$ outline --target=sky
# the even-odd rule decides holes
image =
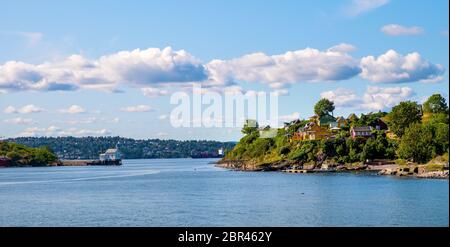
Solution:
[[[185,140],[202,139],[225,141],[237,141],[241,136],[240,127],[174,127],[169,116],[176,106],[170,100],[175,92],[190,92],[192,85],[200,85],[205,92],[239,92],[243,93],[268,92],[277,93],[279,119],[285,121],[297,118],[307,118],[312,115],[314,103],[323,98],[331,99],[336,105],[335,116],[376,111],[388,111],[401,101],[412,100],[420,103],[433,93],[440,93],[448,100],[449,83],[448,76],[449,61],[448,0],[421,1],[417,0],[267,1],[209,1],[203,0],[181,1],[168,0],[160,1],[37,1],[7,0],[0,2],[0,137],[36,136],[121,136],[142,139],[152,138]]]

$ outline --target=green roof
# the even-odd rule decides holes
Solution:
[[[325,125],[331,123],[331,122],[335,122],[336,120],[333,116],[326,114],[328,115],[321,116],[319,120],[319,124],[321,125]]]

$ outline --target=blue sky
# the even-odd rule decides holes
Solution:
[[[136,138],[155,138],[237,140],[241,135],[238,128],[173,128],[167,118],[174,106],[169,103],[171,93],[193,82],[197,82],[215,91],[223,91],[228,87],[238,88],[243,92],[280,90],[279,113],[287,119],[291,116],[305,118],[312,115],[312,105],[322,97],[333,99],[337,106],[336,115],[386,110],[402,100],[421,100],[434,93],[441,93],[448,99],[448,46],[448,1],[364,0],[320,1],[141,1],[16,1],[3,1],[0,5],[0,136],[41,135],[117,135]],[[174,59],[173,69],[165,70],[157,66],[168,58]],[[132,67],[137,59],[151,67]],[[149,88],[158,95],[144,95],[144,88]],[[159,48],[149,57],[145,51],[150,48]],[[256,64],[265,61],[263,68]],[[220,62],[214,66],[213,59]]]

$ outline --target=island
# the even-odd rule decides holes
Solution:
[[[448,178],[449,142],[449,109],[445,99],[440,94],[433,94],[422,104],[411,101],[401,102],[392,108],[391,112],[372,112],[358,116],[352,113],[347,117],[334,117],[335,106],[333,102],[327,99],[321,99],[314,107],[315,114],[308,119],[304,120],[299,119],[284,123],[284,128],[272,128],[268,126],[259,126],[255,120],[247,120],[242,129],[244,135],[234,148],[226,153],[224,157],[218,162],[216,166],[243,171],[279,171],[299,173],[320,172],[365,171],[376,171],[381,175],[410,176],[428,178]]]
[[[59,161],[57,156],[50,148],[45,146],[36,148],[30,147],[25,145],[12,142],[0,141],[0,167],[23,166],[49,166],[58,165]]]

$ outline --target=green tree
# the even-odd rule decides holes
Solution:
[[[428,119],[428,123],[433,124],[437,124],[441,123],[445,124],[449,124],[449,114],[447,113],[434,113],[430,115]]]
[[[250,134],[258,129],[259,126],[257,121],[255,120],[247,119],[241,131],[244,135]]]
[[[405,132],[405,129],[409,127],[411,124],[415,123],[420,122],[421,118],[421,107],[415,102],[405,101],[392,108],[392,110],[389,114],[390,121],[389,123],[391,129],[397,136],[402,137]]]
[[[409,126],[405,131],[398,148],[397,152],[399,157],[405,159],[412,159],[414,162],[425,163],[435,156],[435,151],[433,137],[433,131],[430,125],[423,125],[419,123],[416,123]]]
[[[440,155],[449,151],[449,125],[447,124],[440,123],[436,124],[433,124],[434,138],[433,137],[436,153]]]
[[[448,113],[448,106],[444,97],[443,97],[439,94],[434,94],[428,98],[423,104],[423,111],[426,113]]]
[[[19,153],[15,151],[10,151],[6,153],[6,156],[11,159],[11,160],[15,162],[20,160],[21,158],[21,157],[20,153]]]
[[[323,98],[316,103],[314,107],[314,112],[319,116],[323,116],[331,113],[334,111],[335,107],[333,102],[327,99]]]

